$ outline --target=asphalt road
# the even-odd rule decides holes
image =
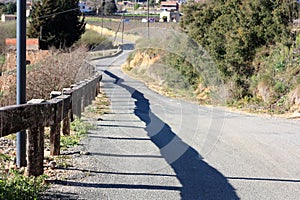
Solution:
[[[60,185],[60,191],[67,191],[77,194],[78,199],[183,199],[187,200],[210,199],[300,199],[300,121],[250,115],[227,111],[221,108],[205,107],[191,103],[162,96],[150,90],[142,83],[128,77],[121,72],[120,66],[125,60],[129,51],[125,49],[124,53],[115,58],[110,58],[94,61],[98,70],[103,72],[102,89],[111,100],[111,112],[102,116],[102,121],[94,121],[98,129],[91,131],[84,145],[87,151],[91,153],[86,160],[82,161],[82,166],[89,170],[90,175],[85,177],[79,181],[70,181]]]

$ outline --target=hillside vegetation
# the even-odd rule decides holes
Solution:
[[[293,30],[293,21],[298,18],[298,14],[299,6],[296,1],[270,0],[215,0],[204,3],[190,3],[185,5],[183,9],[183,15],[180,22],[181,27],[186,34],[199,45],[199,49],[203,48],[209,55],[217,69],[217,76],[220,78],[218,87],[222,87],[226,94],[225,104],[260,112],[282,113],[299,109],[300,97],[300,53],[299,49],[300,41],[300,37],[298,33]],[[194,94],[199,95],[199,91],[206,91],[201,96],[210,99],[217,82],[215,81],[213,86],[206,80],[211,80],[213,76],[209,74],[216,74],[211,66],[199,61],[192,63],[187,59],[187,55],[181,53],[187,51],[192,51],[188,47],[195,48],[189,44],[185,45],[182,41],[181,45],[176,46],[177,52],[175,53],[156,50],[155,54],[161,58],[155,63],[162,63],[170,68],[177,70],[186,80],[194,90]],[[192,55],[199,59],[204,55],[195,50]],[[153,49],[139,49],[139,52],[148,53],[152,54]],[[129,60],[135,58],[132,55]],[[206,104],[210,100],[204,100]],[[203,74],[204,68],[207,71]]]
[[[299,36],[292,31],[293,20],[298,17],[298,5],[296,1],[270,0],[215,0],[205,4],[201,3],[193,4],[188,4],[184,9],[184,13],[191,13],[182,17],[181,26],[186,32],[209,52],[221,73],[224,81],[228,88],[229,97],[228,102],[242,107],[252,103],[252,108],[280,112],[288,111],[295,104],[299,94],[295,94],[295,90],[299,87]]]

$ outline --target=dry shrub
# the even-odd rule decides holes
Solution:
[[[10,74],[6,74],[2,76],[0,76],[0,106],[3,106],[16,104],[16,74],[14,73]]]
[[[93,70],[89,70],[85,71],[80,70],[81,67],[87,68],[85,62],[86,53],[86,49],[82,48],[79,48],[74,51],[70,52],[61,52],[57,51],[52,53],[52,55],[40,63],[27,73],[27,99],[40,98],[45,99],[49,99],[49,94],[53,91],[61,91],[63,88],[68,87],[78,81],[77,77],[79,72],[81,80],[91,75],[87,74]]]
[[[7,72],[16,70],[16,64],[17,59],[16,52],[17,51],[9,50],[5,52],[5,62],[2,67],[2,71],[4,72],[7,71]],[[50,55],[50,51],[46,50],[41,50],[37,51],[26,51],[26,60],[30,62],[31,65],[34,65],[38,63]]]
[[[300,111],[300,85],[298,85],[295,89],[290,92],[289,96],[289,100],[291,105],[290,104],[290,109],[293,111]]]
[[[270,83],[264,79],[263,79],[258,83],[257,88],[257,96],[262,98],[264,102],[269,102],[272,95],[272,91],[270,90],[272,90],[270,86]]]
[[[26,93],[27,101],[34,98],[45,99],[49,99],[51,91],[60,91],[66,87],[70,87],[70,85],[87,78],[91,76],[94,72],[94,67],[86,63],[85,59],[87,50],[85,48],[81,47],[74,50],[69,49],[69,52],[63,52],[56,50],[51,51],[51,55],[46,57],[45,59],[40,62],[33,65],[27,66],[26,85]],[[16,76],[15,72],[10,72],[0,77],[0,106],[12,105],[16,103]]]

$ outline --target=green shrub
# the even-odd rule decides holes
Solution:
[[[44,191],[47,187],[48,186],[44,184],[45,176],[35,177],[27,177],[14,170],[11,170],[7,176],[1,177],[0,182],[0,199],[4,199],[25,200],[23,199],[33,200],[38,199],[40,193]]]
[[[277,81],[274,86],[274,91],[277,93],[284,93],[286,89],[286,85],[283,83],[279,81]]]
[[[0,56],[0,65],[4,64],[5,60],[5,56],[1,55]]]
[[[140,5],[136,3],[135,5],[134,3],[134,10],[135,10],[139,9]]]
[[[87,48],[91,50],[95,48],[97,45],[101,46],[101,49],[108,49],[113,47],[112,42],[105,36],[104,36],[93,30],[86,30],[86,32],[82,35],[80,40],[76,43],[79,45],[83,45],[87,47]]]
[[[78,118],[77,118],[72,122],[71,123],[71,130],[75,132],[74,134],[63,136],[61,136],[60,145],[63,150],[68,148],[69,147],[75,146],[78,145],[79,142],[82,137],[86,134],[88,130],[93,128],[93,126],[92,125],[85,122],[84,122]]]

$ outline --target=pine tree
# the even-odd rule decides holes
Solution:
[[[84,17],[81,21],[79,17],[80,11],[78,5],[78,0],[60,0],[56,1],[50,0],[42,0],[34,3],[31,17],[32,19],[28,31],[28,37],[40,38],[40,49],[48,49],[51,47],[60,48],[64,48],[72,46],[76,41],[78,41],[85,30],[85,26]]]

